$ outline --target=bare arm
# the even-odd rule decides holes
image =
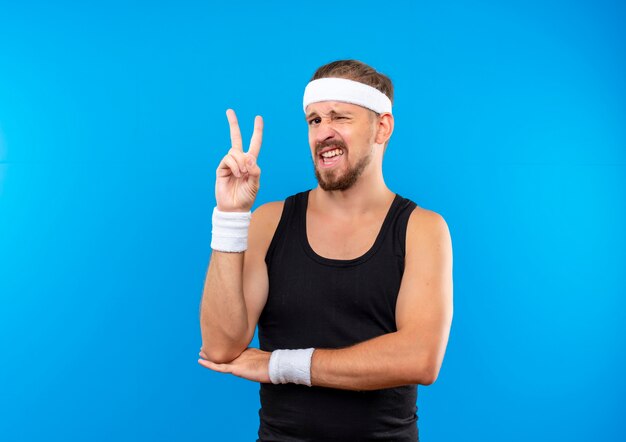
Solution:
[[[266,299],[268,285],[264,259],[268,223],[263,215],[267,212],[260,206],[252,216],[248,231],[248,249],[244,252],[224,252],[213,250],[206,276],[200,310],[200,323],[202,339],[202,351],[216,361],[229,361],[237,357],[247,346],[252,338],[255,326]],[[218,210],[222,212],[248,212],[254,203],[260,184],[261,170],[257,162],[262,140],[263,121],[260,116],[256,116],[254,130],[248,151],[244,153],[238,121],[234,112],[230,109],[226,112],[229,124],[232,147],[220,162],[216,171],[215,192]],[[230,245],[222,245],[226,251]]]
[[[311,364],[311,383],[315,386],[354,390],[371,390],[411,384],[431,385],[437,378],[446,349],[453,314],[452,251],[450,235],[444,219],[436,213],[418,208],[411,215],[407,229],[405,268],[396,306],[396,317],[397,331],[377,337],[344,349],[315,349]]]
[[[258,207],[252,215],[248,239],[248,249],[243,253],[226,253],[213,251],[206,277],[201,305],[200,320],[202,335],[202,350],[210,360],[220,363],[232,361],[246,349],[252,339],[259,318],[267,299],[269,286],[265,256],[281,215],[283,202],[271,202]]]
[[[202,350],[213,360],[227,360],[231,354],[234,358],[246,348],[245,338],[248,330],[248,315],[242,290],[244,253],[231,253],[212,251],[211,258],[206,276],[201,304],[200,319],[202,338]]]

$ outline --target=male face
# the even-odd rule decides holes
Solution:
[[[312,152],[315,175],[321,188],[326,191],[335,190],[346,190],[354,184],[370,162],[373,154],[373,147],[376,125],[376,119],[373,112],[363,107],[347,103],[332,101],[311,103],[306,110],[306,119],[309,129],[309,142]]]

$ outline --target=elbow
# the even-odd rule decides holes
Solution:
[[[201,353],[202,357],[212,362],[220,364],[225,363],[229,363],[241,355],[241,354],[248,346],[245,340],[241,340],[237,341],[233,339],[219,340],[215,338],[204,335],[202,340]]]
[[[431,385],[437,380],[441,365],[441,364],[434,362],[430,361],[428,362],[424,362],[420,364],[415,364],[416,369],[413,373],[414,376],[413,381],[414,384],[427,385]]]
[[[234,348],[220,349],[215,349],[205,345],[203,345],[201,350],[203,358],[218,364],[229,363],[238,357],[244,350],[238,351]]]
[[[437,380],[438,376],[439,370],[434,368],[430,368],[421,372],[419,377],[419,381],[418,383],[422,385],[431,385]]]
[[[201,352],[204,358],[210,361],[218,364],[231,362],[238,357],[247,347],[251,339],[246,336],[239,337],[233,336],[229,336],[224,333],[219,334],[208,333],[203,328],[202,339]]]

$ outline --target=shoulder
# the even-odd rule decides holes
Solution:
[[[425,229],[430,230],[435,229],[440,229],[444,227],[447,229],[447,223],[442,215],[434,211],[418,206],[416,206],[412,211],[409,217],[408,224],[408,228],[421,230]]]
[[[271,201],[263,204],[256,208],[252,213],[252,218],[256,218],[258,220],[266,221],[270,221],[277,217],[280,218],[284,204],[284,201]]]
[[[269,230],[274,231],[279,223],[282,213],[284,205],[284,201],[274,201],[265,203],[256,208],[252,213],[251,220],[251,225],[255,224],[256,228],[262,230]]]
[[[293,205],[293,201],[306,192],[301,192],[296,194],[292,195],[281,201],[273,201],[262,204],[253,211],[251,223],[255,224],[260,228],[264,230],[270,230],[273,235],[280,221],[286,201],[290,200]]]
[[[448,224],[442,215],[434,211],[417,206],[412,211],[408,219],[406,241],[406,248],[407,254],[411,253],[429,246],[447,248],[450,242],[450,234]]]
[[[248,239],[249,245],[249,249],[253,249],[258,251],[264,255],[270,244],[281,218],[284,205],[284,201],[274,201],[265,203],[256,208],[252,213],[249,229],[249,235]]]

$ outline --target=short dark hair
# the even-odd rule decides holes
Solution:
[[[388,97],[393,105],[393,85],[390,79],[385,75],[378,72],[370,66],[357,60],[337,60],[324,65],[318,68],[311,79],[311,81],[322,78],[327,78],[332,77],[349,79],[360,82],[373,87],[377,89]]]

